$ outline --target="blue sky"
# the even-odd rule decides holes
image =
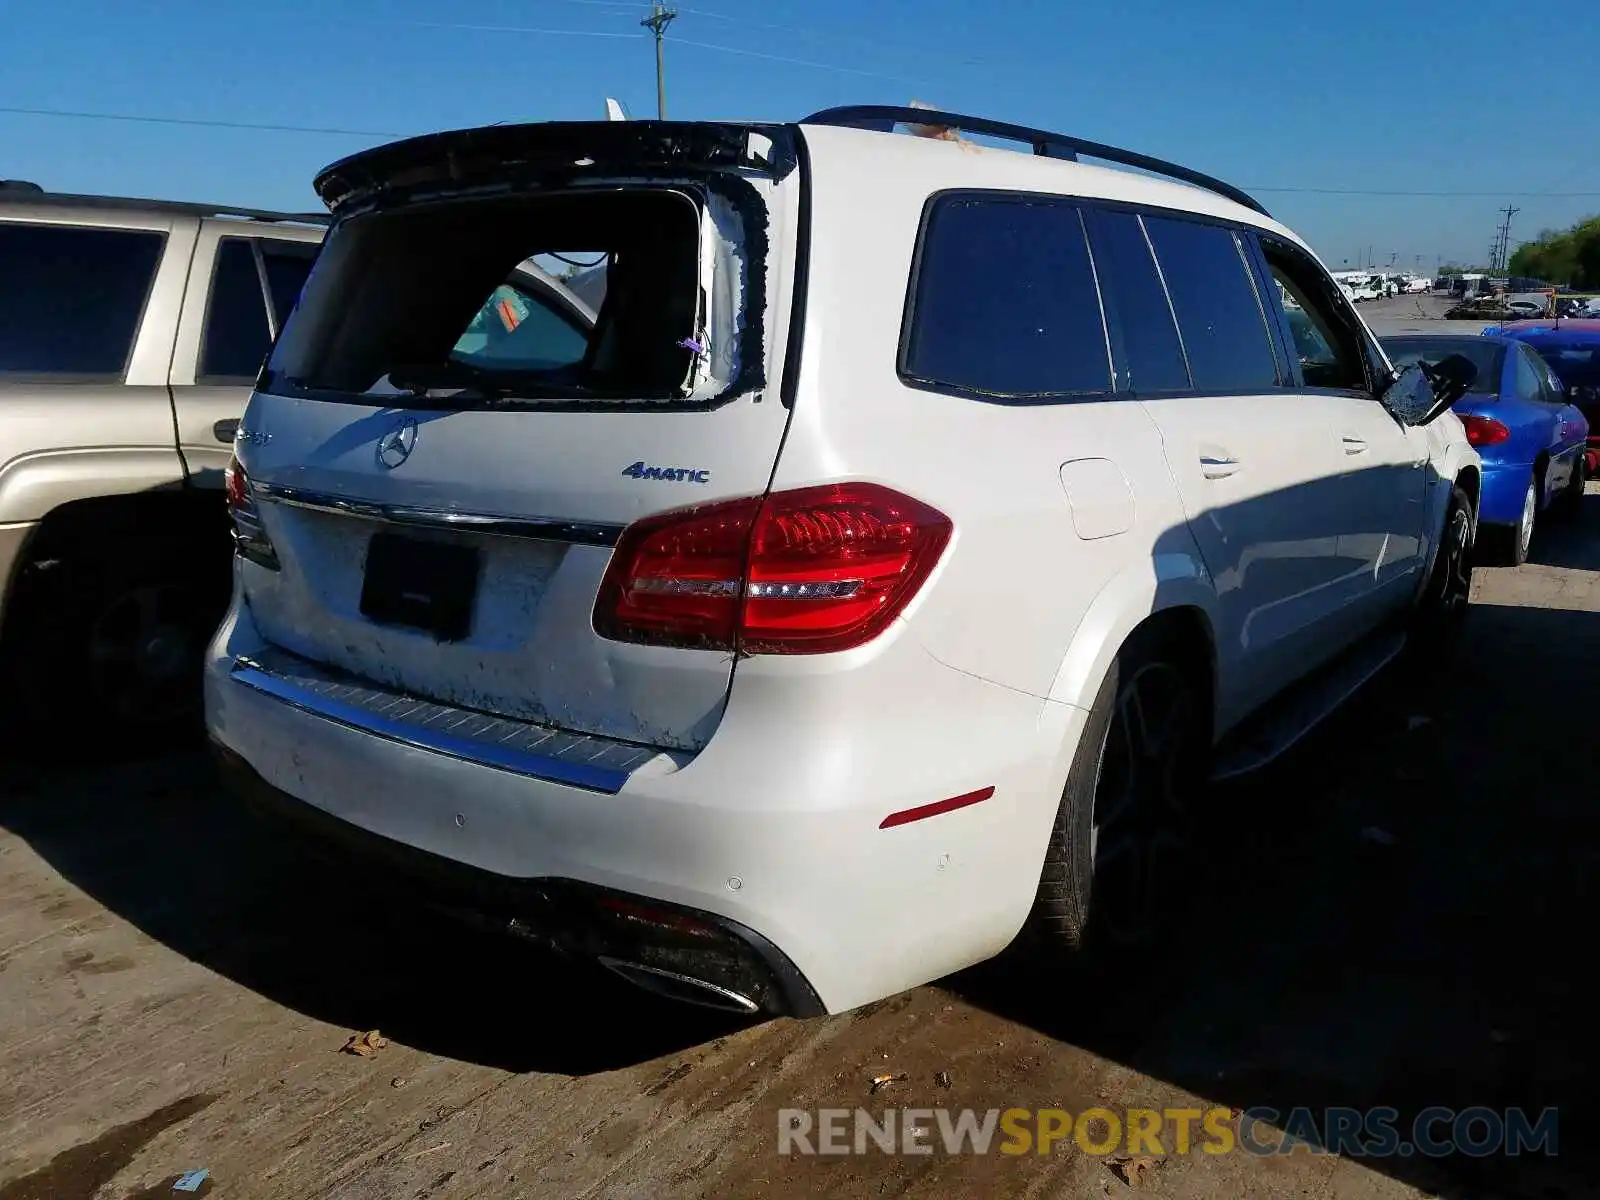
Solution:
[[[1513,240],[1600,212],[1599,85],[1600,6],[1577,0],[1511,7],[1481,1],[1357,0],[1298,6],[1270,0],[1124,0],[1108,5],[1039,0],[695,0],[668,31],[668,115],[791,118],[834,103],[911,100],[1067,131],[1180,161],[1255,191],[1269,209],[1303,234],[1335,269],[1366,254],[1432,270],[1437,259],[1484,259],[1502,204],[1518,205]],[[638,20],[648,5],[627,0],[258,0],[0,0],[0,109],[40,109],[349,130],[333,134],[71,119],[0,111],[0,177],[33,179],[52,189],[145,195],[272,207],[314,207],[309,180],[322,164],[393,135],[511,120],[597,118],[609,93],[640,117],[654,114],[653,53]],[[1427,191],[1449,195],[1336,194]]]

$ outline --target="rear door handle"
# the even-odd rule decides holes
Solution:
[[[1203,474],[1206,478],[1213,479],[1225,478],[1237,472],[1241,468],[1237,459],[1223,455],[1203,454],[1200,459]]]
[[[1354,455],[1366,452],[1368,448],[1368,443],[1360,438],[1346,435],[1342,440],[1345,455]]]

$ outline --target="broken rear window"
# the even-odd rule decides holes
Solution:
[[[675,187],[636,187],[527,196],[448,200],[360,214],[333,229],[302,299],[269,363],[269,388],[392,402],[406,395],[437,409],[509,402],[663,401],[716,392],[732,372],[718,372],[712,346],[717,329],[737,330],[737,282],[718,281],[718,273],[739,273],[726,243],[737,236],[705,218],[703,199]]]

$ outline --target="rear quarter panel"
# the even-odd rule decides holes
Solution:
[[[1080,633],[1097,644],[1087,658],[1103,664],[1100,642],[1134,625],[1158,605],[1160,562],[1171,573],[1209,584],[1176,498],[1158,431],[1140,406],[1128,399],[1014,405],[922,390],[904,384],[896,373],[902,321],[923,206],[930,195],[955,187],[1072,193],[1074,182],[1125,190],[1130,177],[971,146],[829,129],[806,130],[812,153],[812,246],[803,356],[790,431],[773,480],[776,489],[841,479],[871,480],[899,489],[947,513],[956,531],[939,569],[903,618],[932,655],[948,666],[1033,696],[1087,705],[1100,681],[1072,671],[1073,687],[1059,680],[1069,647]],[[1063,465],[1105,459],[1087,477],[1122,481],[1114,530],[1075,522],[1062,476]],[[1097,598],[1121,576],[1142,576],[1148,585],[1123,592],[1120,615],[1084,623]],[[1201,192],[1151,184],[1164,204]]]

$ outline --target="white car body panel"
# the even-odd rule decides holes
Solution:
[[[378,466],[374,444],[405,415],[383,407],[256,395],[238,454],[255,482],[370,503],[621,525],[681,505],[844,481],[882,484],[939,509],[955,528],[937,568],[887,630],[866,645],[838,653],[753,656],[607,641],[589,619],[610,552],[603,546],[525,542],[495,550],[473,635],[455,645],[368,625],[357,611],[364,524],[266,498],[261,519],[283,559],[281,572],[239,561],[234,607],[212,645],[205,683],[210,734],[276,790],[370,833],[503,878],[565,878],[725,916],[764,936],[790,958],[829,1012],[849,1008],[983,960],[1014,938],[1033,904],[1050,829],[1089,709],[1125,639],[1155,613],[1182,608],[1214,642],[1217,736],[1406,606],[1426,577],[1451,480],[1478,464],[1454,417],[1407,430],[1375,400],[1282,388],[1268,394],[1155,396],[1007,404],[910,386],[897,370],[907,290],[928,197],[956,188],[1077,196],[1208,216],[1305,244],[1282,225],[1216,194],[1127,172],[942,141],[816,126],[802,130],[810,161],[808,260],[798,261],[799,173],[771,189],[765,391],[707,411],[417,413],[416,448],[400,470]],[[658,749],[606,794],[441,753],[318,716],[240,683],[239,666],[275,646],[405,694]],[[707,470],[707,483],[639,481],[621,473],[634,460]],[[889,815],[992,789],[989,798],[917,822],[882,828]],[[786,362],[796,278],[803,268],[805,303],[798,362]],[[789,371],[794,385],[786,407],[775,382]]]

